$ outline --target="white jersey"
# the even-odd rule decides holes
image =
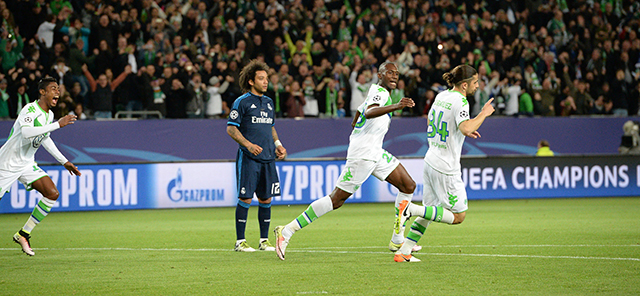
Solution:
[[[469,114],[469,105],[465,97],[457,91],[448,90],[440,93],[436,96],[428,115],[428,120],[427,135],[429,144],[429,148],[424,159],[428,164],[436,170],[442,173],[451,175],[460,173],[460,159],[465,137],[459,129],[459,125],[463,122],[470,119]]]
[[[22,127],[33,127],[44,126],[52,124],[54,117],[53,113],[50,109],[47,113],[38,105],[37,101],[28,104],[22,109],[12,128],[7,141],[0,149],[0,169],[10,171],[22,170],[26,166],[32,165],[36,162],[34,155],[40,146],[49,136],[50,132],[45,133],[31,138],[25,138],[22,132]]]
[[[348,148],[347,159],[363,159],[377,161],[380,159],[383,153],[382,144],[389,127],[391,119],[391,113],[385,114],[375,118],[366,119],[364,114],[368,106],[375,104],[382,106],[390,105],[392,103],[388,90],[376,84],[372,84],[365,100],[357,109],[360,113],[360,117],[357,122],[350,136],[350,143]]]

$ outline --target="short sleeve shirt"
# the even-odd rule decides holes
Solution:
[[[266,96],[258,96],[249,92],[235,99],[231,109],[228,120],[227,125],[231,125],[236,126],[244,137],[252,143],[262,147],[263,151],[257,156],[249,152],[246,147],[240,145],[239,149],[246,153],[250,158],[260,162],[271,162],[275,160],[275,147],[272,132],[272,128],[275,123],[274,105],[272,99]]]
[[[451,175],[460,173],[460,159],[465,137],[459,129],[459,125],[463,122],[470,119],[469,110],[469,105],[465,96],[456,91],[450,90],[446,90],[437,95],[428,114],[427,139],[428,137],[429,148],[424,159],[433,168],[442,173]]]

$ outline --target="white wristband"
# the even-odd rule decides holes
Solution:
[[[275,146],[277,147],[282,146],[282,142],[281,144],[280,140],[275,140],[277,141],[274,141]]]

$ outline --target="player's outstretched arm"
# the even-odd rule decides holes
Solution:
[[[493,100],[493,98],[487,101],[480,112],[475,118],[462,122],[459,127],[460,130],[464,135],[475,139],[481,137],[477,130],[482,124],[485,118],[489,117],[495,110],[491,104]]]
[[[368,119],[378,117],[397,110],[400,110],[406,107],[411,107],[415,106],[414,101],[410,98],[402,98],[398,103],[386,106],[380,106],[377,104],[370,105],[365,112],[365,117]]]
[[[77,119],[77,117],[76,115],[68,114],[59,119],[58,122],[61,128],[70,124],[74,124]]]
[[[81,174],[77,167],[72,163],[67,161],[64,165],[64,166],[70,173],[72,175],[80,176]]]
[[[50,132],[54,131],[69,124],[73,124],[76,120],[77,116],[73,115],[66,115],[56,122],[42,126],[32,126],[26,125],[21,127],[21,132],[25,138],[30,138],[34,137]]]

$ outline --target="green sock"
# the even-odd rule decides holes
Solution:
[[[55,200],[53,200],[43,197],[34,208],[31,215],[26,223],[22,229],[25,232],[30,234],[34,227],[38,224],[48,215],[51,210],[52,206],[55,204]]]
[[[307,226],[312,222],[321,216],[333,210],[333,203],[328,195],[324,197],[319,199],[310,204],[308,208],[295,219],[288,224],[283,231],[283,236],[288,239],[297,231]]]

